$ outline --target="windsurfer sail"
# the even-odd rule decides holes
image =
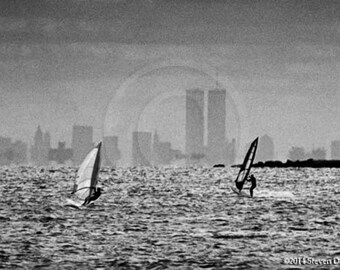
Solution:
[[[100,196],[101,192],[100,188],[96,188],[100,166],[100,159],[101,141],[95,148],[90,151],[86,157],[78,170],[75,182],[72,193],[76,195],[78,199],[82,200],[84,205],[85,205],[96,199]]]
[[[238,189],[240,193],[242,189],[244,184],[248,177],[254,160],[257,147],[258,143],[258,136],[251,144],[245,157],[243,163],[240,168],[239,172],[235,181],[237,189]]]

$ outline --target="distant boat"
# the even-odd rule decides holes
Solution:
[[[243,185],[247,179],[249,175],[250,171],[254,161],[258,143],[258,136],[251,144],[245,156],[243,163],[240,167],[239,173],[238,174],[235,180],[235,183],[242,183],[241,185],[243,188]],[[233,187],[232,188],[234,192],[239,193],[239,190]]]
[[[78,201],[79,202],[75,202],[69,199],[68,200],[69,204],[74,204],[78,207],[82,205],[85,201],[88,196],[92,195],[96,188],[98,178],[98,174],[100,169],[100,159],[101,141],[97,146],[90,151],[82,163],[77,173],[74,186],[72,193],[77,197]]]

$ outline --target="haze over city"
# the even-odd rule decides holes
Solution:
[[[290,269],[293,264],[297,269],[338,268],[339,263],[340,151],[340,0],[0,0],[0,217],[2,232],[0,243],[0,269],[16,270],[20,268],[41,269]]]
[[[226,89],[226,135],[229,140],[236,138],[239,146],[238,155],[243,156],[245,145],[258,136],[270,135],[275,143],[275,158],[285,160],[290,146],[303,146],[309,151],[314,147],[324,147],[328,153],[331,141],[340,139],[340,95],[339,91],[340,57],[340,5],[338,1],[188,1],[124,1],[88,0],[58,1],[52,0],[18,1],[6,0],[0,2],[0,115],[1,125],[0,136],[23,140],[31,146],[38,124],[43,130],[51,132],[53,148],[61,141],[71,144],[73,124],[94,126],[94,142],[99,141],[104,136],[122,136],[120,147],[121,152],[131,152],[132,131],[158,131],[161,139],[184,151],[185,137],[185,90],[200,88],[206,92],[216,88]]]

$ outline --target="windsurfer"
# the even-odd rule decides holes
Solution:
[[[250,192],[250,196],[253,197],[253,191],[256,187],[256,179],[253,174],[252,174],[249,179],[248,181],[252,182],[251,183]]]
[[[99,188],[94,188],[94,192],[92,193],[90,193],[90,194],[85,200],[83,204],[83,205],[87,205],[88,204],[92,201],[94,201],[100,197],[101,195],[101,188],[97,187]]]

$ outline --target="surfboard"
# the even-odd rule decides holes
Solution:
[[[64,207],[70,207],[80,209],[82,205],[82,203],[81,202],[77,202],[68,198],[66,198],[66,204],[65,202]]]
[[[84,202],[74,200],[67,198],[66,199],[66,203],[62,206],[67,207],[79,209],[83,209],[88,207],[92,207],[94,206],[94,202],[90,202],[90,203],[84,206],[83,203]]]
[[[231,187],[230,186],[231,190],[239,196],[242,197],[247,197],[251,198],[250,194],[248,194],[243,191],[239,192],[240,191],[236,188],[232,186]]]

